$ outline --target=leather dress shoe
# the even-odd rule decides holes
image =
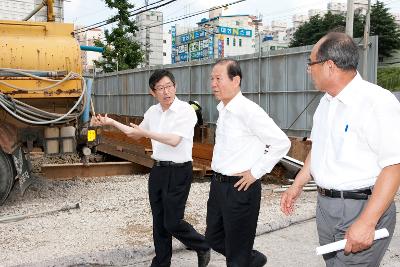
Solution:
[[[253,267],[260,267],[264,266],[267,262],[267,257],[262,253],[256,250],[253,250],[251,254],[251,261],[250,266]]]
[[[205,251],[197,251],[198,263],[198,267],[206,267],[210,261],[210,249],[209,249]]]

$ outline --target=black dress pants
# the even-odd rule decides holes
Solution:
[[[185,207],[192,181],[192,164],[189,163],[184,166],[179,167],[173,166],[154,166],[151,171],[149,179],[149,197],[153,219],[153,238],[156,256],[153,258],[151,266],[170,266],[172,253],[172,235],[187,247],[197,251],[202,250],[208,250],[209,246],[205,241],[204,236],[198,233],[190,224],[183,220]]]
[[[234,186],[234,182],[223,182],[217,181],[213,176],[210,187],[209,199],[207,205],[207,227],[205,236],[212,249],[225,256],[227,266],[232,267],[249,267],[253,256],[252,251],[255,237],[261,198],[261,183],[259,179],[251,185],[246,191],[239,191]]]

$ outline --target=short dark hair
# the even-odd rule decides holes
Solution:
[[[163,77],[168,77],[173,83],[175,87],[175,78],[173,74],[169,71],[164,69],[156,69],[152,74],[149,79],[149,86],[153,91],[155,86]]]
[[[332,60],[339,69],[346,70],[356,70],[358,65],[359,57],[358,48],[356,44],[351,37],[344,33],[338,32],[331,32],[323,37],[324,41],[320,45],[316,55],[316,61],[328,60]]]
[[[240,66],[238,61],[233,59],[219,59],[215,64],[215,65],[219,65],[219,64],[223,65],[227,65],[227,73],[231,81],[235,76],[239,76],[240,78],[240,86],[241,84],[242,78],[242,74]]]

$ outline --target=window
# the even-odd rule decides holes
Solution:
[[[239,39],[239,47],[242,47],[242,39]]]
[[[234,47],[235,45],[236,47],[236,40],[237,39],[233,38],[233,43],[232,41]]]
[[[166,56],[166,52],[163,52],[163,56]]]
[[[146,19],[149,20],[150,20],[150,15],[146,15]]]
[[[166,40],[163,40],[163,43],[166,44]]]
[[[229,46],[229,40],[230,42],[229,38],[226,38],[226,45]]]
[[[236,26],[240,26],[240,21],[235,21]]]

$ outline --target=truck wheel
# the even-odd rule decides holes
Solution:
[[[12,159],[7,154],[0,150],[0,204],[1,206],[8,196],[10,192],[14,182],[14,168],[12,164]]]

